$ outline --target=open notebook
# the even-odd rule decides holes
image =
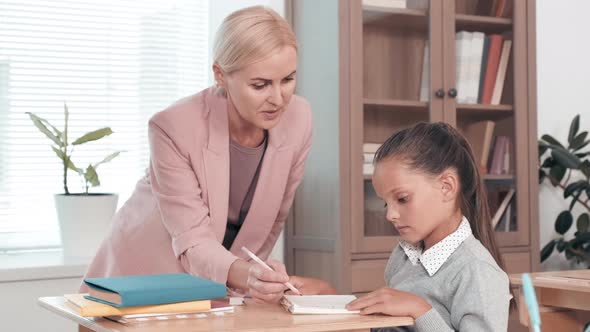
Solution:
[[[281,303],[291,314],[358,314],[360,311],[350,311],[345,308],[346,304],[356,299],[355,295],[302,295],[304,296],[296,295],[285,295],[282,299]]]

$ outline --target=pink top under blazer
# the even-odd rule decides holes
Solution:
[[[230,171],[227,99],[217,95],[210,88],[179,101],[161,112],[155,114],[149,122],[149,138],[151,158],[149,173],[137,183],[134,193],[115,215],[111,229],[90,265],[85,277],[95,277],[186,272],[226,284],[229,266],[238,258],[249,260],[240,248],[245,245],[263,259],[267,259],[283,227],[297,187],[303,177],[305,161],[310,150],[312,126],[310,106],[305,99],[294,95],[277,125],[269,130],[267,146],[252,203],[243,225],[229,251],[222,246],[227,221]]]

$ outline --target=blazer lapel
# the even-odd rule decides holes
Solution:
[[[207,147],[204,147],[202,152],[204,161],[209,211],[211,223],[215,230],[215,235],[220,242],[222,241],[225,233],[227,220],[229,199],[229,179],[230,175],[229,166],[230,162],[229,157],[229,135],[227,109],[227,103],[225,98],[209,94],[207,100],[209,112],[209,138]]]
[[[293,152],[289,146],[284,145],[284,132],[277,126],[269,131],[269,142],[264,155],[258,180],[250,208],[242,226],[235,239],[230,250],[233,254],[249,261],[249,257],[242,252],[241,247],[245,246],[253,252],[257,252],[266,240],[279,212],[290,171]]]

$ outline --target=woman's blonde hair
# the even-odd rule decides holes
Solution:
[[[297,42],[294,34],[288,22],[272,9],[262,6],[252,6],[234,12],[225,18],[217,31],[213,48],[213,60],[224,72],[229,74],[246,66],[261,60],[273,52],[285,46],[291,46],[297,50]]]

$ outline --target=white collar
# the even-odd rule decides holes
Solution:
[[[472,231],[468,220],[463,216],[462,220],[458,228],[453,232],[424,252],[422,252],[421,246],[415,246],[405,241],[401,240],[399,244],[413,265],[417,265],[419,261],[426,270],[430,276],[433,276],[454,252],[472,233]]]

